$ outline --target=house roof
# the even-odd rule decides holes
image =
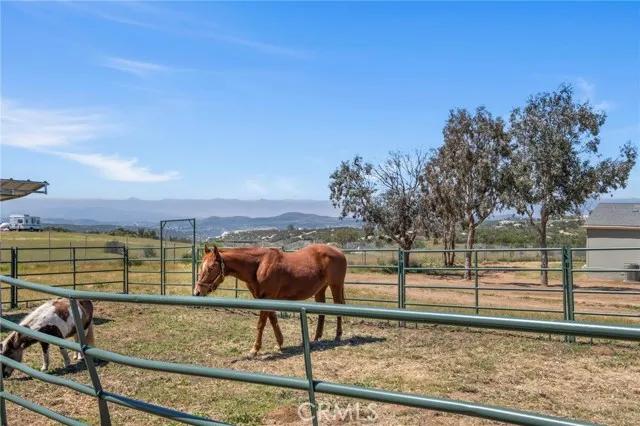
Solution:
[[[585,223],[585,227],[590,228],[640,228],[640,202],[632,203],[619,203],[613,202],[607,203],[603,202],[598,204],[594,210],[590,214]]]

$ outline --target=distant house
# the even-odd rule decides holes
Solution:
[[[631,264],[640,264],[640,203],[601,202],[591,213],[585,223],[587,234],[587,248],[637,247],[637,250],[606,251],[602,250],[587,251],[587,267],[597,269],[622,269]],[[607,276],[621,276],[623,273],[611,273]],[[598,275],[602,277],[603,273]]]

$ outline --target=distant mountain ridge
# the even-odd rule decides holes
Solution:
[[[219,217],[215,216],[196,220],[196,231],[198,239],[204,239],[218,237],[224,234],[239,231],[249,231],[270,229],[283,230],[290,228],[299,229],[317,229],[347,227],[360,227],[362,222],[349,218],[342,219],[335,217],[325,216],[295,212],[288,212],[277,216],[252,218],[245,216]],[[146,224],[110,224],[86,220],[43,219],[43,225],[57,227],[79,232],[108,232],[120,228],[130,229],[134,230],[139,227],[151,228],[156,229],[160,226],[158,222]],[[166,236],[187,238],[191,236],[191,228],[189,222],[174,222],[166,224],[165,231]]]
[[[149,225],[156,224],[161,220],[188,217],[202,219],[216,217],[226,217],[268,218],[292,212],[337,218],[338,212],[331,205],[329,201],[317,200],[258,200],[212,199],[207,200],[185,199],[144,200],[133,198],[120,200],[108,199],[64,199],[45,196],[32,196],[2,203],[0,215],[5,218],[12,214],[29,214],[41,217],[50,223],[105,224],[130,225]]]

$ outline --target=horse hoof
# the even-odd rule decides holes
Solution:
[[[43,365],[40,369],[41,372],[46,372],[48,371],[48,367],[44,366]]]
[[[257,350],[253,349],[247,354],[248,359],[249,358],[255,358],[258,352]]]
[[[275,345],[274,347],[274,351],[280,353],[282,353],[282,347],[279,345]]]

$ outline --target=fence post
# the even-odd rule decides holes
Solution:
[[[405,280],[404,257],[404,251],[399,248],[398,251],[397,267],[398,277],[398,297],[397,304],[399,309],[403,309],[405,304],[405,289],[404,284]],[[405,326],[405,321],[399,321],[398,324],[401,328]]]
[[[572,301],[573,297],[572,278],[572,259],[570,247],[563,246],[562,251],[562,273],[563,295],[563,315],[565,321],[573,321],[573,314]],[[575,336],[567,335],[565,337],[565,341],[571,343],[575,343]]]
[[[563,302],[563,320],[568,320],[567,297],[567,290],[566,292],[568,286],[567,282],[566,259],[566,252],[565,254],[566,247],[563,246],[561,254],[562,284],[563,294],[562,292]]]
[[[195,294],[194,293],[196,278],[196,250],[195,241],[192,245],[191,256],[192,257],[191,262],[191,295]]]
[[[124,246],[123,249],[123,293],[128,295],[129,291],[128,279],[129,267],[129,258],[128,247]]]
[[[403,250],[402,261],[402,309],[406,309],[406,277],[407,272],[404,265],[405,257],[404,251]],[[403,324],[404,326],[404,321]]]
[[[160,294],[164,296],[164,266],[165,268],[164,261],[164,240],[163,233],[165,222],[161,220],[160,225]]]
[[[70,305],[76,329],[76,335],[81,347],[81,352],[91,379],[92,384],[98,399],[98,403],[101,426],[110,426],[111,423],[109,411],[107,403],[102,397],[103,390],[101,384],[94,362],[93,357],[85,352],[88,347],[87,344],[87,337],[77,300],[75,299],[70,299]],[[91,323],[89,326],[92,327]]]
[[[161,295],[165,295],[166,290],[165,283],[165,267],[166,269],[165,248],[161,246],[160,253],[160,264],[161,262],[160,269],[160,293]]]
[[[310,348],[308,325],[306,309],[301,307],[300,314],[301,329],[303,344],[304,358],[306,377],[308,381],[308,393],[310,408],[312,416],[312,422],[314,426],[318,426],[317,410],[312,369],[312,364]]]
[[[76,290],[77,280],[77,276],[76,255],[76,249],[74,246],[72,249],[72,271],[73,285],[73,289]]]
[[[7,426],[8,424],[7,420],[6,407],[5,401],[4,397],[0,396],[0,425],[3,426]],[[0,374],[0,394],[1,396],[4,391],[4,385],[3,381],[2,374]],[[0,364],[0,367],[2,367],[2,364]]]
[[[574,311],[575,303],[575,298],[573,284],[573,251],[569,246],[567,249],[568,260],[567,258],[567,268],[568,278],[567,282],[568,310],[568,320],[575,321],[575,315]]]
[[[475,295],[475,312],[478,316],[480,311],[479,306],[479,282],[478,259],[478,253],[477,248],[474,252],[474,261],[475,279],[474,283]]]
[[[19,263],[18,254],[18,247],[11,247],[11,278],[18,278],[19,273],[18,268],[18,261]],[[14,286],[10,286],[10,308],[18,308],[18,302],[19,298],[18,293],[18,287]]]
[[[3,376],[4,375],[0,374],[0,426],[7,426],[8,424],[7,420],[6,407],[5,400],[3,396],[4,389]],[[0,290],[0,317],[3,313],[2,306],[2,293]],[[0,370],[4,370],[3,366],[0,362]],[[15,286],[9,286],[12,288]]]
[[[400,310],[402,307],[402,289],[403,267],[403,254],[402,249],[399,248],[397,251],[397,283],[398,287],[397,306]]]

